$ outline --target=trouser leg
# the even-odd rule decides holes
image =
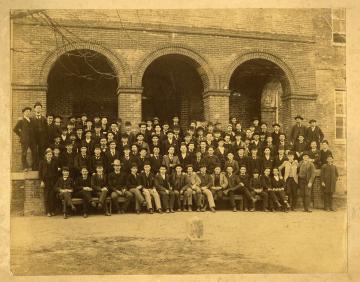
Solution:
[[[169,196],[165,191],[161,191],[159,192],[158,192],[160,196],[161,200],[162,206],[165,210],[169,209]]]
[[[268,193],[264,191],[262,193],[261,191],[261,195],[260,193],[262,200],[262,206],[263,210],[267,209],[268,205]]]
[[[180,195],[180,191],[176,190],[174,190],[174,194],[176,206],[177,209],[181,209],[181,204]]]
[[[230,199],[230,203],[232,208],[236,208],[235,198],[234,191],[230,190],[228,193],[228,195]]]
[[[174,210],[175,196],[175,195],[174,191],[169,191],[169,206],[170,210]]]
[[[192,205],[192,196],[193,192],[191,188],[187,188],[184,192],[184,198],[183,202],[184,206],[186,205],[191,207]]]
[[[125,202],[123,204],[122,209],[123,211],[127,211],[128,207],[130,203],[133,198],[133,194],[131,192],[127,191],[124,192]]]
[[[29,168],[29,165],[27,161],[27,152],[29,148],[29,144],[25,144],[21,143],[21,160],[23,169],[25,169]]]
[[[118,200],[119,196],[120,195],[116,192],[112,192],[111,195],[111,197],[112,203],[116,211],[120,211],[120,208]]]
[[[131,188],[129,191],[134,195],[135,199],[135,207],[136,211],[140,210],[141,205],[145,200],[139,189],[135,188]]]
[[[193,187],[193,194],[192,194],[195,198],[196,206],[197,208],[201,208],[202,196],[201,189],[199,187],[195,187],[194,189]]]
[[[105,206],[106,196],[107,198],[108,191],[104,190],[105,191],[100,191],[99,194],[99,203],[101,203],[101,205]]]
[[[146,189],[144,188],[142,192],[146,202],[147,207],[148,211],[150,209],[152,209],[152,203],[151,196],[149,190],[150,189]]]
[[[329,193],[328,194],[328,201],[330,209],[333,210],[334,209],[333,202],[333,193],[331,192]]]
[[[312,187],[308,187],[307,182],[304,187],[304,200],[305,210],[309,210],[310,209],[311,201],[311,195]]]
[[[89,206],[92,200],[91,193],[91,191],[80,190],[76,195],[73,196],[80,197],[83,201],[83,213],[88,213],[89,209]]]
[[[49,213],[51,212],[50,209],[50,192],[51,188],[47,187],[45,183],[44,192],[44,201],[45,213]]]
[[[215,206],[215,204],[212,192],[208,189],[202,189],[202,192],[206,197],[210,208],[214,208]]]
[[[156,210],[162,209],[161,208],[161,202],[159,194],[155,188],[152,188],[154,189],[150,189],[152,190],[150,191],[153,198],[154,198],[155,206]]]

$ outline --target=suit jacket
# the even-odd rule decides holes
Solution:
[[[228,174],[226,174],[226,177],[228,181],[228,189],[231,190],[236,190],[240,189],[241,185],[240,184],[240,180],[239,176],[233,173],[231,176]]]
[[[88,175],[86,179],[83,179],[82,175],[77,178],[76,179],[74,185],[74,192],[79,192],[83,190],[83,187],[91,187],[91,177]]]
[[[96,191],[100,191],[101,189],[102,188],[107,186],[107,178],[105,174],[103,173],[102,177],[101,177],[96,173],[91,176],[91,187]]]
[[[163,158],[162,164],[166,166],[168,170],[169,173],[172,173],[173,169],[176,164],[180,164],[180,162],[177,156],[174,155],[172,160],[171,161],[168,155],[164,155]],[[171,164],[173,165],[171,168]]]
[[[105,157],[101,153],[99,157],[94,156],[96,155],[91,155],[90,160],[90,172],[92,173],[96,172],[96,165],[100,163],[101,163],[104,169],[104,172],[106,172],[106,164]]]
[[[141,181],[139,175],[137,174],[138,175],[133,175],[131,172],[127,177],[126,185],[128,189],[130,189],[138,187],[140,184],[141,186]]]
[[[45,159],[42,159],[39,163],[39,179],[42,181],[48,182],[52,182],[52,184],[54,184],[58,177],[58,167],[55,160],[53,159],[52,159],[49,164]]]
[[[192,175],[188,175],[188,174],[186,175],[187,183],[188,187],[191,187],[195,185],[195,186],[199,187],[201,183],[201,181],[199,177],[196,172],[193,172]]]
[[[301,126],[299,126],[296,124],[292,127],[290,137],[291,142],[293,142],[294,143],[297,139],[300,133],[301,134],[305,137],[306,135],[306,128],[305,126],[301,124]]]
[[[306,141],[310,144],[311,141],[316,141],[318,145],[324,138],[324,135],[320,127],[316,126],[315,127],[313,130],[311,127],[307,127],[305,137]]]
[[[74,161],[74,167],[77,172],[80,172],[82,167],[85,166],[86,166],[89,171],[90,167],[90,158],[88,154],[87,153],[85,157],[83,157],[80,152],[75,156]]]
[[[20,142],[25,145],[30,145],[32,141],[34,135],[33,131],[32,122],[31,118],[28,122],[25,118],[23,118],[18,120],[13,130],[20,139]]]
[[[110,191],[111,192],[125,188],[126,188],[126,180],[127,176],[125,173],[121,172],[119,173],[111,172],[108,176],[108,187]]]
[[[154,175],[150,172],[148,176],[146,174],[144,170],[139,176],[141,185],[144,187],[142,188],[151,189],[155,187],[155,179]]]
[[[200,173],[198,173],[198,176],[201,182],[200,183],[200,187],[202,187],[211,188],[213,183],[213,180],[210,174],[206,173],[204,175]]]
[[[224,163],[223,165],[217,155],[208,156],[210,155],[208,155],[203,158],[203,161],[206,165],[208,174],[209,173],[213,173],[216,166],[220,165],[223,170]]]
[[[38,139],[46,140],[47,130],[47,122],[45,117],[43,116],[39,117],[41,118],[33,117],[31,119],[31,123],[33,130],[33,131],[35,138],[40,138]]]
[[[256,180],[254,177],[252,177],[249,182],[249,186],[250,190],[261,189],[262,189],[262,186],[261,179],[259,176]]]
[[[163,154],[167,154],[168,152],[169,147],[172,146],[175,148],[175,152],[179,151],[178,150],[178,144],[174,137],[171,144],[169,141],[169,139],[165,139],[162,144],[162,151],[165,153]]]
[[[321,182],[324,182],[325,184],[325,188],[324,192],[331,193],[335,192],[336,184],[337,180],[339,176],[337,168],[335,165],[324,164],[321,169]]]
[[[183,157],[181,153],[179,153],[178,156],[179,161],[183,168],[185,168],[187,165],[192,164],[192,155],[191,155],[187,153],[186,154],[184,158]]]
[[[312,184],[315,178],[315,168],[314,164],[310,161],[309,160],[306,164],[304,161],[301,161],[299,165],[299,174],[298,172],[299,177],[306,179],[307,182]]]
[[[152,173],[155,175],[159,172],[159,169],[162,164],[163,160],[162,156],[160,156],[160,155],[156,157],[153,154],[150,158],[151,168]]]
[[[55,191],[59,192],[61,188],[62,189],[69,189],[73,191],[74,189],[74,183],[72,178],[70,177],[68,177],[65,181],[62,175],[57,181],[55,185]]]
[[[261,185],[264,190],[264,191],[268,191],[267,190],[272,188],[272,182],[270,176],[267,176],[264,175],[260,176],[260,179]]]
[[[279,168],[280,173],[282,174],[283,167],[285,170],[283,178],[286,183],[287,179],[290,175],[292,172],[293,177],[295,182],[298,183],[298,173],[297,173],[299,165],[297,161],[298,160],[294,160],[291,164],[290,161],[286,160]]]
[[[218,177],[219,177],[219,184],[221,188],[222,186],[222,189],[226,189],[228,185],[228,180],[225,173],[223,172],[221,172]],[[212,179],[213,183],[212,186],[213,186],[217,185],[215,183],[216,175],[214,174],[212,174]]]
[[[175,190],[179,191],[183,189],[187,186],[187,178],[185,174],[181,173],[180,176],[175,173],[173,173],[170,178],[170,181],[171,185],[174,189]]]
[[[116,149],[114,155],[111,153],[109,148],[105,153],[104,155],[106,168],[106,172],[109,173],[113,171],[113,165],[112,165],[115,159],[120,159],[120,155],[118,151]]]
[[[158,191],[162,192],[161,191],[169,190],[170,186],[171,188],[170,178],[168,174],[165,175],[165,179],[163,179],[159,172],[155,177],[155,187]]]

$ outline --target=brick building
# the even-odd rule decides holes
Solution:
[[[225,125],[231,116],[239,117],[244,127],[248,125],[252,117],[257,116],[268,122],[278,121],[288,133],[297,113],[306,117],[305,123],[312,118],[317,119],[335,153],[339,166],[345,167],[345,100],[346,95],[345,70],[345,14],[344,10],[319,9],[237,9],[233,10],[82,10],[12,11],[12,120],[14,124],[21,114],[21,109],[38,101],[45,105],[46,111],[66,116],[83,112],[106,114],[136,123],[145,118],[157,116],[164,120],[174,113],[179,114],[184,126],[192,119],[218,121]],[[17,137],[13,135],[13,172],[19,169],[19,149]]]

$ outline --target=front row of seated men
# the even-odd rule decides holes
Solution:
[[[221,200],[225,196],[229,199],[233,212],[237,211],[236,195],[242,195],[244,208],[245,211],[255,211],[255,205],[257,201],[261,202],[261,210],[266,211],[281,210],[287,212],[290,208],[295,211],[297,200],[297,190],[294,185],[288,185],[290,180],[296,176],[298,171],[300,176],[298,180],[304,201],[304,211],[309,212],[310,196],[307,192],[311,179],[301,178],[302,170],[312,170],[313,164],[309,161],[308,154],[304,153],[303,160],[300,165],[295,161],[295,171],[292,171],[293,152],[288,153],[289,163],[285,162],[283,167],[270,169],[266,167],[262,173],[255,169],[252,175],[248,175],[245,166],[241,166],[239,175],[233,173],[233,168],[230,164],[226,166],[226,173],[221,171],[220,166],[216,166],[211,175],[207,173],[206,164],[200,165],[200,173],[195,173],[192,164],[186,166],[186,173],[181,165],[176,165],[174,173],[168,176],[166,166],[161,165],[156,176],[151,171],[151,163],[145,163],[143,171],[139,174],[137,164],[131,164],[131,174],[122,173],[120,160],[115,159],[113,163],[114,171],[106,175],[102,163],[96,164],[96,171],[90,176],[87,167],[81,167],[81,176],[74,180],[70,176],[68,167],[62,167],[62,176],[58,177],[58,168],[54,162],[52,150],[47,148],[39,170],[41,185],[44,189],[45,208],[47,216],[53,216],[58,199],[62,200],[62,212],[67,219],[69,209],[76,210],[71,198],[81,198],[83,202],[83,216],[87,218],[90,207],[103,211],[106,216],[111,216],[107,203],[107,198],[110,197],[114,208],[118,213],[126,213],[131,202],[135,201],[135,210],[138,215],[144,207],[151,214],[155,211],[168,213],[178,211],[206,211],[207,207],[215,213],[215,201]],[[279,171],[284,168],[285,174],[284,179]],[[120,206],[118,197],[123,197],[123,202]],[[304,182],[302,186],[300,182]]]

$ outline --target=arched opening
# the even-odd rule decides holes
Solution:
[[[230,115],[238,118],[244,126],[249,126],[253,117],[257,117],[269,124],[276,122],[283,123],[282,109],[283,107],[282,100],[282,96],[290,94],[290,87],[289,82],[285,73],[277,64],[265,59],[250,59],[239,65],[232,74],[229,85],[230,93],[229,105]]]
[[[116,74],[107,58],[103,55],[93,50],[81,49],[77,49],[63,54],[57,59],[49,73],[48,78],[47,107],[48,111],[66,117],[73,115],[78,115],[84,112],[91,116],[98,114],[107,116],[111,118],[116,118],[118,105],[116,91],[118,87],[118,83]]]
[[[204,85],[198,71],[200,65],[192,59],[186,56],[177,54],[168,54],[160,57],[154,60],[147,68],[144,73],[142,80],[143,91],[142,102],[142,118],[159,117],[161,122],[166,121],[170,121],[174,115],[178,115],[182,126],[187,126],[190,120],[203,120],[203,99]]]

